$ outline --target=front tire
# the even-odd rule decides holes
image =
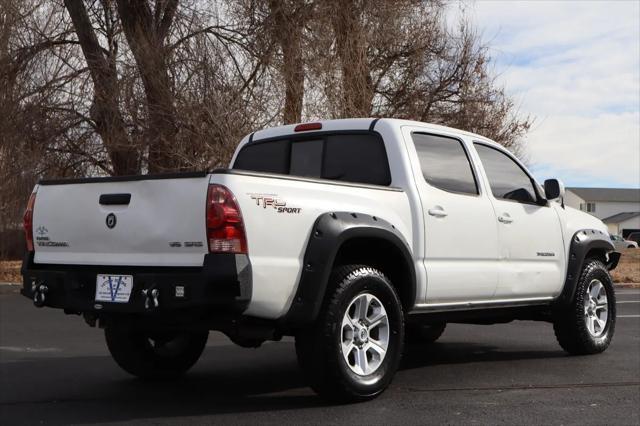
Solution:
[[[383,273],[371,267],[360,265],[348,265],[337,269],[332,274],[326,300],[315,325],[307,330],[303,330],[296,335],[296,350],[299,362],[312,388],[324,399],[339,402],[353,402],[371,399],[382,393],[390,383],[399,365],[403,349],[404,329],[404,318],[401,304],[395,289]]]
[[[615,292],[611,278],[605,265],[599,259],[586,259],[573,300],[570,306],[557,313],[554,320],[554,329],[558,342],[564,350],[573,355],[597,354],[605,351],[609,346],[615,331],[616,313]]]
[[[113,325],[105,328],[105,335],[107,346],[113,358],[120,367],[132,375],[145,379],[168,379],[177,377],[183,374],[195,364],[204,350],[208,336],[208,331],[196,332],[143,332],[131,330],[123,326]]]

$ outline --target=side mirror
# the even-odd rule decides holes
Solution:
[[[545,197],[546,195],[547,200],[551,201],[552,200],[563,199],[565,194],[565,189],[563,183],[557,179],[547,179],[544,183]]]

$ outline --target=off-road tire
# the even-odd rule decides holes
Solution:
[[[183,374],[195,364],[204,350],[208,336],[208,331],[197,332],[159,333],[153,334],[130,330],[125,326],[114,324],[105,328],[105,335],[107,346],[115,362],[123,369],[133,375],[143,379],[168,379],[175,378]]]
[[[430,344],[436,342],[441,337],[444,332],[447,324],[443,322],[438,324],[419,324],[415,323],[406,325],[406,342],[409,344]]]
[[[615,331],[616,313],[615,293],[612,280],[606,267],[600,259],[586,259],[576,289],[573,301],[570,305],[555,313],[554,324],[555,335],[561,347],[571,355],[581,355],[601,353],[607,349],[610,344]],[[593,280],[599,280],[606,290],[608,315],[604,331],[600,336],[595,337],[589,332],[585,318],[585,300],[587,288]]]
[[[323,399],[342,403],[369,400],[383,392],[390,383],[399,365],[403,350],[404,330],[404,317],[401,303],[396,291],[386,276],[381,272],[371,267],[363,265],[345,265],[334,270],[330,279],[326,296],[318,318],[314,326],[301,331],[296,335],[295,344],[299,363],[310,385]],[[365,293],[370,294],[379,299],[386,311],[389,327],[389,341],[386,354],[378,368],[369,375],[358,375],[352,371],[342,353],[342,321],[346,311],[354,298]]]

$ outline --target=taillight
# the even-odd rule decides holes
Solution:
[[[37,190],[37,186],[30,196],[23,217],[23,226],[25,234],[26,242],[26,246],[28,251],[34,251],[33,234],[33,214]]]
[[[206,219],[207,235],[209,252],[214,253],[247,253],[247,242],[241,212],[234,196],[227,188],[221,185],[209,185],[207,199]]]

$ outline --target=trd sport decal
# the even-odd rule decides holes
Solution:
[[[287,207],[287,203],[275,194],[253,194],[249,193],[248,195],[255,201],[257,206],[261,206],[265,209],[268,207],[272,207],[278,213],[298,214],[301,212],[301,208],[297,207]]]

